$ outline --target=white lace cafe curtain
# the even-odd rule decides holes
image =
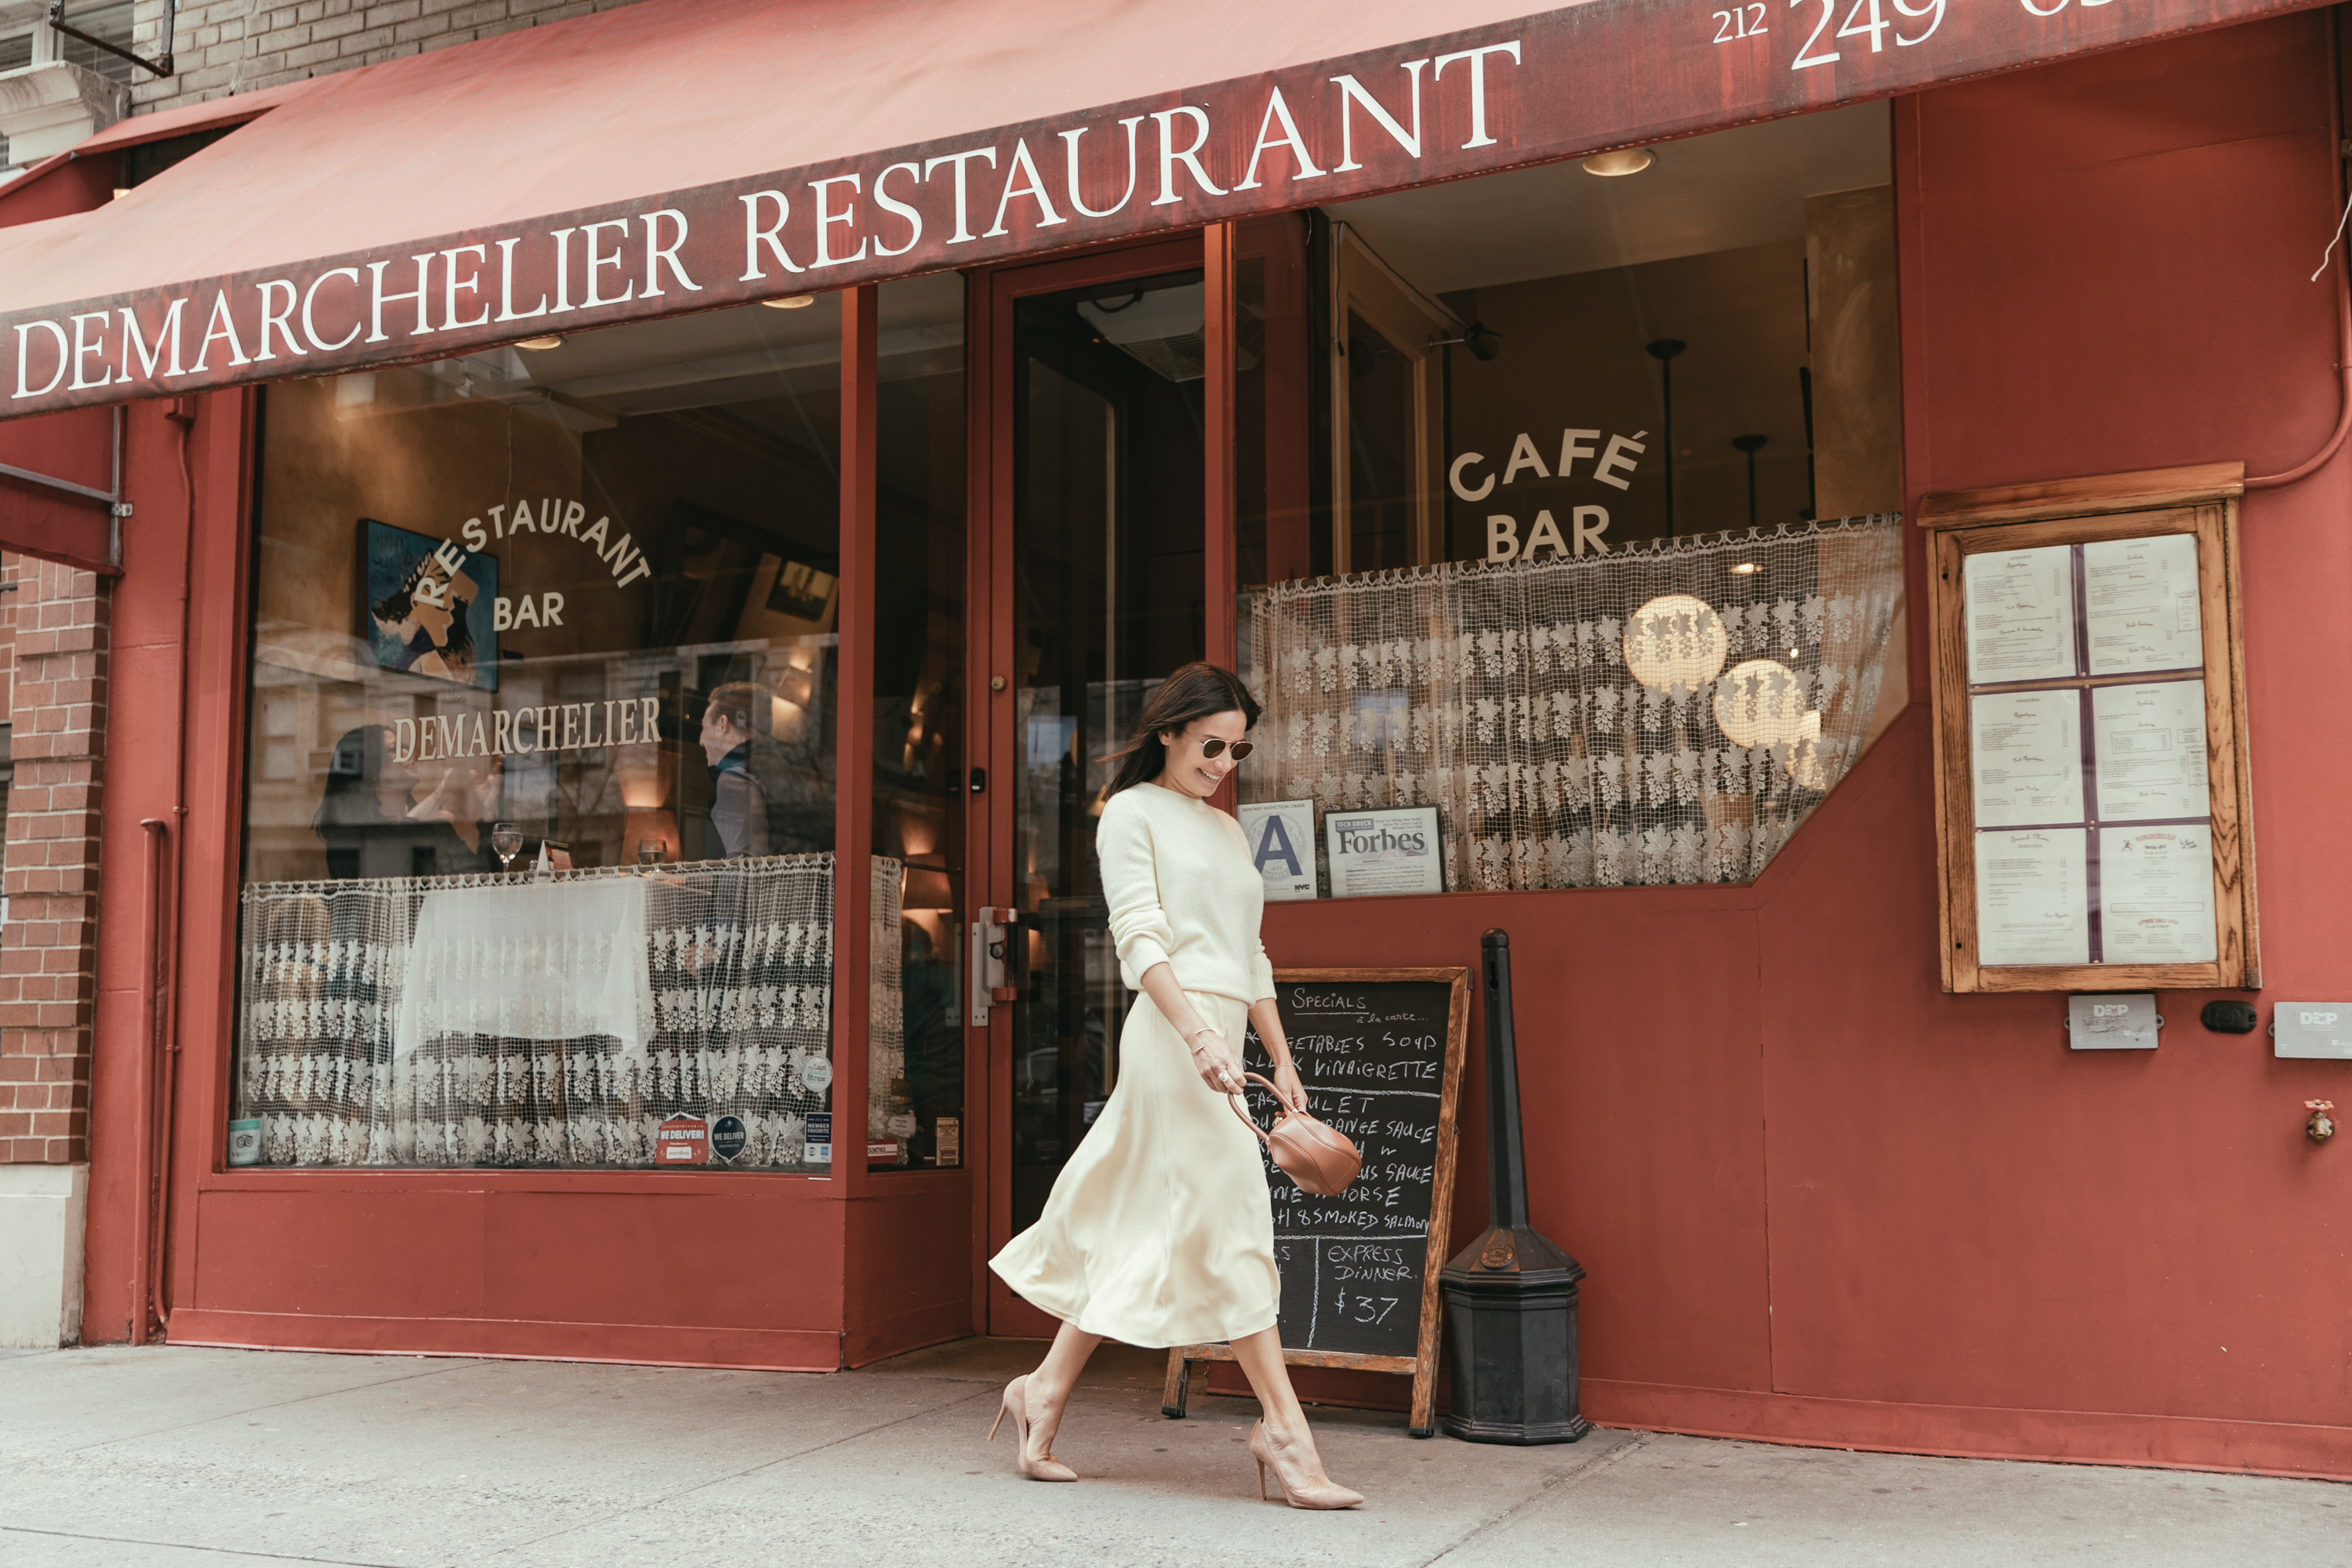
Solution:
[[[238,1116],[260,1121],[260,1163],[282,1165],[651,1167],[656,1129],[670,1115],[740,1116],[749,1139],[734,1167],[800,1168],[808,1114],[829,1105],[833,856],[809,855],[555,873],[554,884],[489,876],[251,884],[242,892]],[[529,889],[620,911],[591,933],[553,921],[466,920],[510,912],[502,900]],[[898,864],[875,859],[875,940],[896,948]]]
[[[1900,519],[1880,515],[1711,540],[1622,548],[1605,555],[1493,565],[1473,563],[1276,585],[1249,595],[1249,681],[1267,707],[1244,789],[1249,801],[1313,800],[1320,809],[1432,805],[1439,807],[1449,888],[1457,890],[1748,881],[1759,874],[1861,752],[1903,584]]]

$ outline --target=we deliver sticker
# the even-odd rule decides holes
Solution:
[[[709,1121],[701,1117],[680,1115],[666,1120],[656,1131],[655,1158],[657,1167],[677,1164],[705,1165],[709,1162],[710,1151]]]

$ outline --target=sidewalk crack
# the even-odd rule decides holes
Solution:
[[[333,1389],[303,1394],[257,1405],[217,1412],[202,1417],[163,1427],[110,1436],[80,1447],[54,1451],[60,1457],[130,1442],[267,1411],[282,1409],[302,1404],[489,1364],[485,1361],[468,1360],[397,1377],[383,1377]]]
[[[60,1539],[73,1539],[124,1544],[138,1544],[220,1556],[331,1565],[331,1568],[402,1568],[397,1564],[285,1553],[239,1548],[207,1546],[142,1537],[121,1537],[13,1525],[0,1525],[0,1532]]]
[[[1548,1500],[1570,1482],[1600,1473],[1655,1441],[1663,1434],[1643,1431],[1623,1445],[1553,1477],[1531,1495],[1496,1517],[1476,1524],[1422,1563],[1421,1568],[1432,1568],[1479,1538],[1507,1525],[1529,1510]]]

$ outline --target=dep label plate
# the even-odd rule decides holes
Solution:
[[[2156,1011],[2156,998],[2152,994],[2076,994],[2070,996],[2068,1022],[2071,1049],[2155,1049],[2158,1044],[2158,1032],[2162,1023]]]
[[[2352,1003],[2303,1002],[2281,1002],[2274,1006],[2271,1030],[2276,1058],[2352,1059]]]

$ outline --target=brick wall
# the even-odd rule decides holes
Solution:
[[[87,1160],[94,1002],[100,805],[106,700],[109,597],[96,575],[11,554],[0,558],[0,575],[17,582],[16,592],[0,596],[0,636],[13,646],[12,743],[14,779],[8,796],[5,866],[7,918],[0,927],[0,1163],[79,1163]]]
[[[184,0],[178,14],[174,40],[175,75],[161,80],[140,76],[133,90],[133,113],[254,90],[629,4],[634,0]],[[163,8],[160,0],[140,0],[134,29],[134,50],[151,58],[156,47]]]

